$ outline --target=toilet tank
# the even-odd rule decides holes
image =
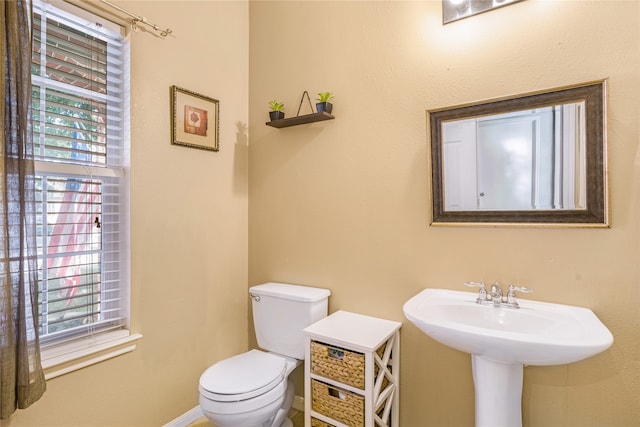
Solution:
[[[254,286],[249,289],[252,300],[252,309],[256,336],[259,347],[265,350],[302,360],[305,353],[305,336],[303,329],[321,319],[327,316],[330,291],[326,289],[272,282]]]

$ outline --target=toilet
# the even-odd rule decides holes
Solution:
[[[252,302],[254,325],[258,345],[262,350],[251,350],[215,363],[202,374],[199,381],[200,406],[206,418],[218,427],[292,427],[291,421],[287,418],[295,393],[294,386],[287,376],[304,361],[306,340],[302,329],[327,316],[329,290],[311,287],[272,282],[251,287],[249,291]]]

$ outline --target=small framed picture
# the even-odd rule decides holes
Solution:
[[[212,151],[219,151],[219,101],[176,86],[171,87],[172,144]]]

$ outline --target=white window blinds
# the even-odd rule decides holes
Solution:
[[[125,124],[128,83],[128,61],[124,40],[111,24],[97,19],[89,20],[44,3],[34,2],[32,69],[34,139],[38,180],[38,236],[40,279],[40,315],[39,324],[42,343],[48,343],[124,327],[128,319],[128,190]]]

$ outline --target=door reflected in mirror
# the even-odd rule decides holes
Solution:
[[[606,226],[608,222],[606,204],[606,174],[605,116],[604,111],[605,81],[476,104],[429,111],[431,144],[433,212],[432,225],[474,223]]]
[[[446,210],[520,210],[543,209],[586,209],[586,181],[584,101],[528,110],[445,122],[442,126],[444,158],[444,198]]]

